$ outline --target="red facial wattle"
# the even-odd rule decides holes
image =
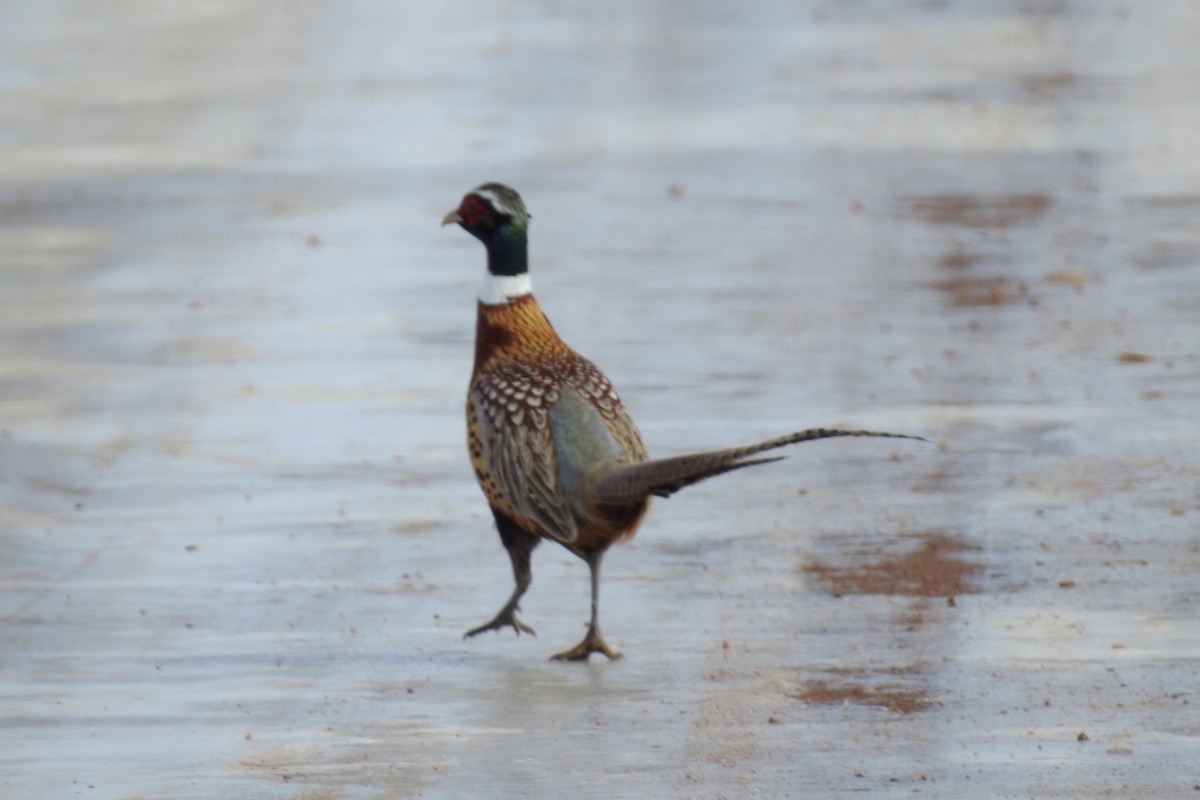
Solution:
[[[474,195],[467,195],[458,209],[458,215],[463,226],[469,230],[481,228],[487,219],[493,215],[493,211],[486,201]]]

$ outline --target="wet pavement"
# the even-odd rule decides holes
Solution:
[[[283,4],[15,3],[0,13],[0,188],[0,716],[0,796],[125,798],[792,797],[1200,797],[1200,156],[1200,16],[1175,3],[753,4],[339,4],[297,1]],[[718,479],[656,504],[636,540],[609,552],[601,596],[605,635],[626,659],[577,665],[545,660],[580,637],[588,608],[586,567],[559,548],[539,548],[523,615],[539,635],[460,637],[495,612],[511,590],[510,570],[466,461],[462,414],[483,252],[466,234],[436,224],[466,190],[487,179],[515,184],[533,212],[533,282],[558,331],[611,375],[655,456],[736,444],[819,424],[921,433],[939,444],[844,439],[797,446],[785,462]]]

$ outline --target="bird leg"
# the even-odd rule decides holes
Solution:
[[[515,612],[519,609],[519,601],[532,582],[530,562],[531,552],[540,541],[538,537],[523,530],[504,514],[493,509],[498,530],[503,543],[511,559],[516,586],[508,601],[491,621],[470,630],[464,634],[464,639],[489,630],[498,630],[504,627],[512,627],[517,634],[525,633],[536,635],[534,629],[517,619]]]
[[[560,661],[587,661],[591,653],[602,653],[611,660],[618,660],[623,658],[622,654],[609,648],[600,633],[598,626],[589,623],[588,631],[583,640],[573,648],[553,655],[550,659]]]
[[[527,586],[518,585],[510,599],[492,620],[482,625],[469,630],[464,635],[464,639],[468,638],[489,630],[499,630],[504,627],[512,627],[519,636],[523,632],[532,635],[536,635],[534,629],[517,619],[515,612],[519,609],[519,599]]]
[[[550,659],[561,661],[586,661],[592,653],[601,653],[613,661],[622,658],[621,654],[609,648],[601,634],[598,621],[598,601],[600,564],[604,551],[598,550],[590,553],[585,557],[591,573],[591,618],[586,635],[580,643],[566,651],[553,655]]]

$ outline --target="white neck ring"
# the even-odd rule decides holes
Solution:
[[[532,293],[531,282],[528,272],[513,276],[498,276],[487,274],[479,292],[479,300],[488,305],[502,305],[518,298]]]

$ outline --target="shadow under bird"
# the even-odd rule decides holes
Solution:
[[[598,621],[599,570],[603,555],[613,543],[633,537],[653,496],[666,497],[683,488],[719,474],[783,458],[759,454],[794,443],[834,437],[877,437],[918,439],[922,437],[857,430],[810,429],[747,446],[648,461],[639,431],[607,378],[595,365],[561,341],[532,294],[527,261],[527,228],[530,217],[517,191],[498,183],[486,183],[465,195],[458,208],[446,215],[441,224],[457,224],[482,242],[486,248],[488,273],[479,295],[474,365],[467,398],[468,447],[475,473],[495,519],[500,538],[511,559],[516,585],[510,598],[492,620],[465,633],[466,637],[506,627],[531,634],[535,631],[516,617],[519,601],[531,583],[530,555],[541,539],[553,540],[588,563],[591,580],[591,621],[581,643],[552,657],[557,660],[585,660],[594,652],[615,659],[622,657],[605,643]]]

